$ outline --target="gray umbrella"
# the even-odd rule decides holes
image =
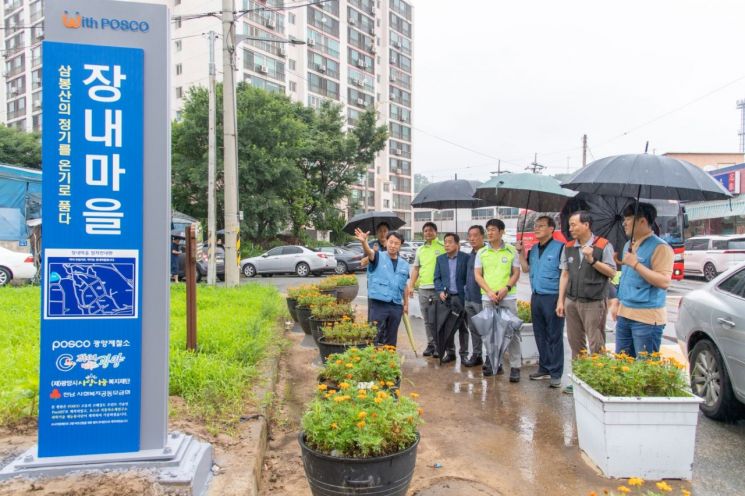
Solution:
[[[394,213],[389,211],[373,211],[356,215],[349,220],[343,228],[343,231],[353,236],[356,228],[360,228],[364,232],[376,233],[375,232],[379,224],[384,223],[388,225],[390,230],[394,230],[399,228],[406,223]]]
[[[411,206],[415,208],[429,208],[437,210],[455,208],[455,222],[456,226],[455,231],[458,231],[458,208],[478,208],[482,206],[486,206],[486,203],[480,199],[474,197],[476,189],[481,183],[478,181],[472,181],[460,179],[453,179],[434,183],[427,185],[419,192],[411,203]]]
[[[664,156],[644,154],[626,154],[599,159],[589,164],[562,183],[562,187],[577,191],[599,195],[616,196],[633,198],[664,199],[682,201],[707,201],[731,198],[732,194],[709,174],[689,162]]]

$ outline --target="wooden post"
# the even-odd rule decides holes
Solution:
[[[186,250],[185,259],[186,295],[187,337],[186,341],[187,345],[187,350],[196,351],[197,347],[197,319],[196,296],[196,242],[195,233],[193,225],[189,225],[186,230]]]

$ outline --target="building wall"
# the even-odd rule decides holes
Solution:
[[[304,41],[308,45],[295,45],[246,40],[238,44],[235,61],[236,81],[245,81],[268,90],[288,94],[293,100],[318,107],[325,98],[342,104],[349,125],[353,126],[358,113],[372,106],[379,112],[381,124],[388,125],[391,136],[388,145],[368,169],[367,179],[353,189],[352,200],[359,208],[347,208],[349,215],[366,210],[393,210],[408,223],[402,230],[407,239],[411,237],[413,181],[411,139],[412,113],[413,33],[414,13],[410,0],[343,0],[293,8],[298,2],[234,0],[239,19],[236,34],[278,40],[294,39]],[[4,0],[3,17],[5,24],[5,70],[0,91],[2,106],[2,122],[30,131],[41,129],[40,43],[42,15],[41,0]],[[208,31],[214,31],[221,37],[216,41],[215,56],[218,80],[222,80],[222,27],[220,18],[201,14],[221,11],[222,0],[143,0],[170,6],[172,16],[172,117],[177,120],[190,87],[208,85],[209,50]]]
[[[745,161],[745,154],[741,153],[698,153],[676,152],[662,154],[668,157],[685,160],[703,169],[707,170],[730,166],[741,163]]]

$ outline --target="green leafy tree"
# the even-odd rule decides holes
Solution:
[[[430,182],[427,177],[421,174],[414,174],[414,194],[418,193],[426,186],[430,184]]]
[[[12,128],[0,124],[0,163],[15,165],[38,169],[41,169],[41,150],[40,135],[37,133],[28,133]]]

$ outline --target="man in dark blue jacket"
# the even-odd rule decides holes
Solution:
[[[464,311],[465,299],[465,288],[467,276],[468,255],[460,251],[460,237],[454,233],[447,233],[444,237],[444,245],[446,253],[438,256],[436,260],[434,280],[435,291],[442,302],[449,301],[454,308]],[[465,362],[468,354],[468,332],[464,317],[458,331],[459,337],[461,362]],[[455,360],[454,335],[447,345],[446,355],[441,359],[441,363],[446,363]]]

